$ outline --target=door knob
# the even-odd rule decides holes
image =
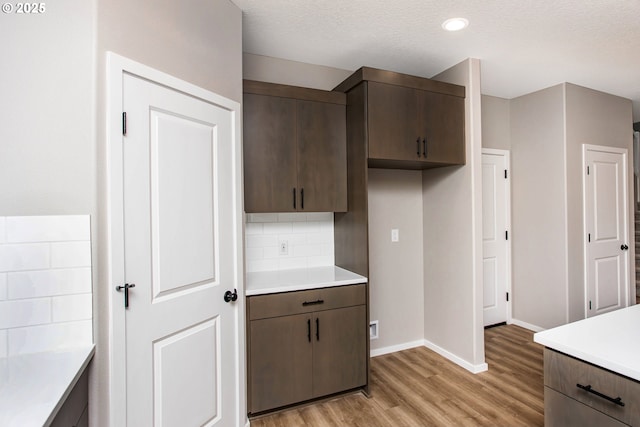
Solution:
[[[237,291],[235,288],[233,292],[232,292],[229,290],[226,291],[224,295],[224,301],[228,303],[232,301],[236,301],[238,297],[237,295]]]
[[[621,245],[621,250],[628,250],[628,246],[625,244]]]
[[[135,287],[135,284],[126,284],[123,286],[116,286],[115,290],[119,292],[123,290],[124,290],[124,303],[125,309],[128,308],[129,304],[129,289]]]

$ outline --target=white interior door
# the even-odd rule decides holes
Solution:
[[[586,303],[586,312],[589,317],[628,306],[629,275],[627,183],[627,149],[583,145],[583,154],[585,174],[584,187],[585,234]]]
[[[126,133],[123,139],[123,161],[125,282],[136,286],[129,290],[129,307],[125,310],[126,338],[126,421],[128,426],[235,426],[239,424],[236,411],[236,376],[239,369],[235,338],[238,332],[235,320],[235,305],[223,300],[224,293],[237,287],[233,184],[234,180],[233,127],[231,112],[213,104],[131,75],[123,75],[123,106],[126,113]]]
[[[509,243],[508,237],[510,204],[509,199],[509,151],[484,149],[482,153],[483,243],[483,287],[484,327],[508,321],[508,298],[510,270]]]

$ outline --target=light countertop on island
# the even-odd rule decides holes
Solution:
[[[324,267],[319,267],[285,270],[272,271],[252,272],[247,273],[246,282],[246,295],[250,296],[274,293],[295,291],[364,283],[367,283],[367,278],[360,275],[336,266],[328,266]]]
[[[0,426],[7,427],[37,427],[50,425],[76,383],[88,365],[94,353],[95,345],[88,345],[80,348],[22,355],[0,358]]]
[[[640,304],[571,323],[534,334],[534,341],[547,347],[576,358],[636,380],[640,382]]]

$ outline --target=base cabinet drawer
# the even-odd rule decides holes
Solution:
[[[544,390],[545,420],[544,427],[622,427],[627,425],[586,405],[545,386]]]
[[[640,425],[640,383],[634,380],[547,348],[544,352],[544,385],[587,406],[629,425]]]

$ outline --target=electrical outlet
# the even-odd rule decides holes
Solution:
[[[373,340],[378,339],[378,333],[379,333],[378,329],[378,325],[379,321],[378,320],[374,320],[370,322],[370,340]]]
[[[280,241],[279,248],[279,254],[282,255],[288,255],[288,241],[284,240],[282,241]]]
[[[399,230],[397,229],[392,229],[391,232],[391,241],[394,242],[398,242],[399,240]]]

